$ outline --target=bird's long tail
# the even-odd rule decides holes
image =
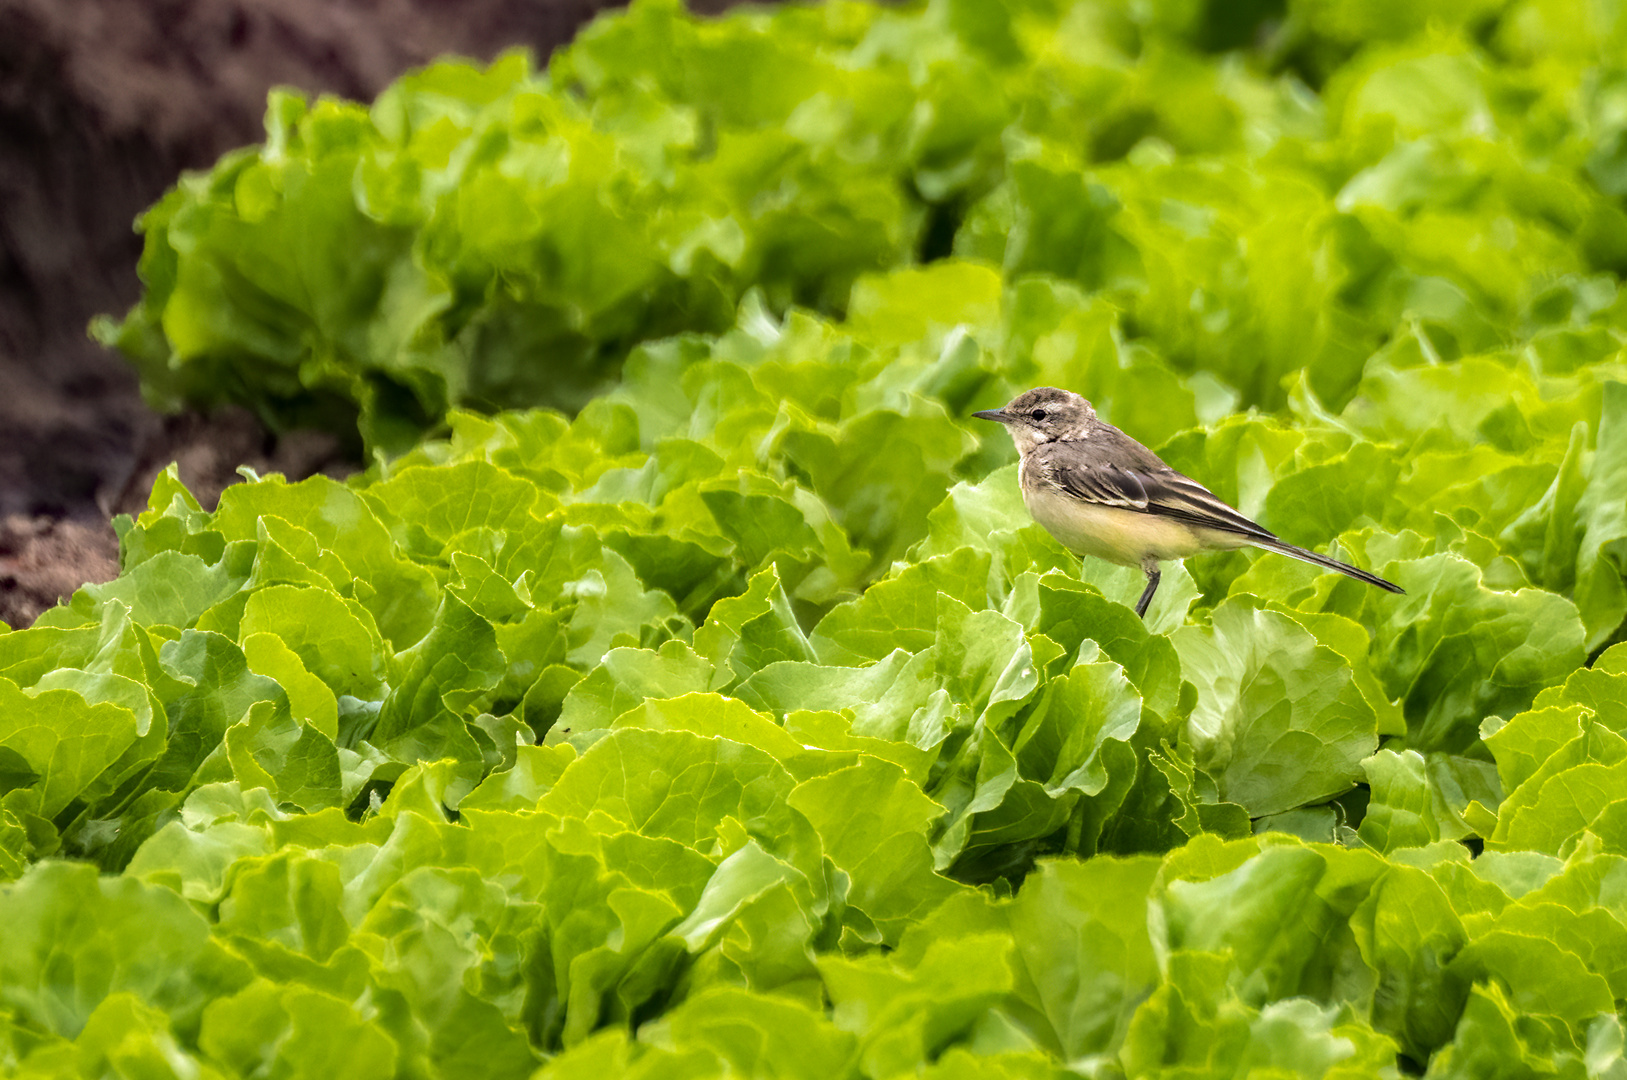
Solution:
[[[1269,541],[1254,539],[1253,543],[1259,547],[1286,555],[1296,559],[1338,572],[1393,593],[1402,594],[1406,590],[1371,573],[1337,560],[1279,540]]]

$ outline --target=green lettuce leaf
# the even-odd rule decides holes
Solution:
[[[1235,598],[1215,609],[1210,629],[1186,628],[1173,635],[1185,673],[1199,685],[1199,700],[1187,724],[1199,767],[1214,776],[1223,797],[1246,806],[1256,816],[1306,805],[1348,790],[1358,778],[1361,760],[1377,748],[1376,716],[1356,685],[1345,660],[1288,617],[1251,607]]]

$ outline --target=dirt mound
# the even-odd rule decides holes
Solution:
[[[187,168],[204,168],[227,149],[259,141],[266,91],[275,84],[368,99],[402,71],[448,52],[485,59],[515,44],[545,55],[606,3],[599,0],[163,0],[0,0],[0,618],[19,626],[78,584],[116,573],[116,547],[107,517],[143,505],[152,474],[172,460],[180,460],[183,478],[211,500],[240,463],[289,471],[344,470],[331,445],[299,436],[287,450],[242,413],[166,420],[145,409],[128,367],[86,337],[85,324],[98,312],[122,313],[139,295],[135,264],[141,248],[130,222]]]

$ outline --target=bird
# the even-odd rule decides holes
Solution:
[[[1072,553],[1142,568],[1148,582],[1134,609],[1142,619],[1160,583],[1159,563],[1205,552],[1254,546],[1335,571],[1398,595],[1403,588],[1357,567],[1284,541],[1219,499],[1203,485],[1166,465],[1154,452],[1099,417],[1090,401],[1073,392],[1053,387],[1037,387],[1019,395],[1001,409],[975,411],[972,416],[1004,425],[1020,454],[1019,487],[1031,516]]]

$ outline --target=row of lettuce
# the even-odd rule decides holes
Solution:
[[[1599,59],[1618,47],[1605,10],[1563,0],[1443,0],[1357,11],[1313,0],[1266,4],[935,0],[913,9],[847,2],[693,18],[674,0],[651,0],[591,26],[540,73],[519,53],[484,68],[448,62],[402,78],[370,106],[279,91],[268,106],[266,144],[228,154],[209,172],[186,177],[143,218],[145,296],[123,321],[99,320],[95,333],[135,362],[150,400],[164,408],[237,401],[276,426],[326,426],[396,454],[456,408],[580,407],[612,383],[632,345],[685,331],[722,333],[751,289],[776,313],[793,304],[841,314],[858,277],[951,253],[1000,265],[1008,278],[1041,271],[1073,282],[1118,306],[1149,357],[1215,376],[1244,406],[1283,407],[1285,377],[1301,370],[1322,399],[1343,406],[1373,351],[1406,326],[1444,360],[1520,341],[1601,294],[1548,296],[1554,279],[1627,269],[1627,130],[1619,69]],[[1217,56],[1200,49],[1253,46]]]
[[[96,332],[132,357],[155,404],[243,402],[271,423],[355,431],[375,465],[351,482],[248,477],[205,512],[171,471],[122,533],[122,572],[0,640],[0,1069],[23,1076],[840,1077],[1627,1076],[1627,393],[1622,79],[1607,11],[1553,0],[1376,6],[933,1],[911,9],[838,2],[698,20],[663,2],[599,20],[539,74],[519,55],[485,68],[446,62],[401,79],[371,106],[274,94],[265,142],[186,179],[147,215],[142,303]],[[1082,390],[1106,417],[1289,541],[1336,552],[1404,586],[1398,597],[1281,557],[1233,552],[1170,567],[1145,623],[1131,612],[1141,574],[1068,555],[1022,509],[1005,433],[967,417],[1045,383]]]
[[[170,473],[123,535],[123,573],[0,640],[0,872],[18,880],[0,893],[0,1054],[23,1075],[167,1067],[176,1075],[355,1070],[365,1075],[668,1075],[765,1070],[776,1075],[1227,1075],[1257,1067],[1315,1076],[1370,1076],[1406,1060],[1439,1076],[1478,1076],[1505,1059],[1581,1077],[1625,1068],[1616,1002],[1627,993],[1627,652],[1618,552],[1627,524],[1627,375],[1614,361],[1547,367],[1530,347],[1433,364],[1401,346],[1371,361],[1353,402],[1335,413],[1300,382],[1288,418],[1229,414],[1168,438],[1165,456],[1294,541],[1337,547],[1409,590],[1399,598],[1276,556],[1223,555],[1172,568],[1144,623],[1131,612],[1140,573],[1071,557],[1022,511],[1005,434],[957,418],[1035,381],[1108,387],[1098,405],[1150,439],[1135,410],[1151,391],[1202,409],[1199,380],[1140,363],[1113,310],[1066,283],[953,261],[861,281],[847,322],[770,314],[751,297],[726,335],[679,337],[636,350],[618,386],[570,420],[550,411],[452,415],[451,433],[354,480],[249,478],[205,513]]]

